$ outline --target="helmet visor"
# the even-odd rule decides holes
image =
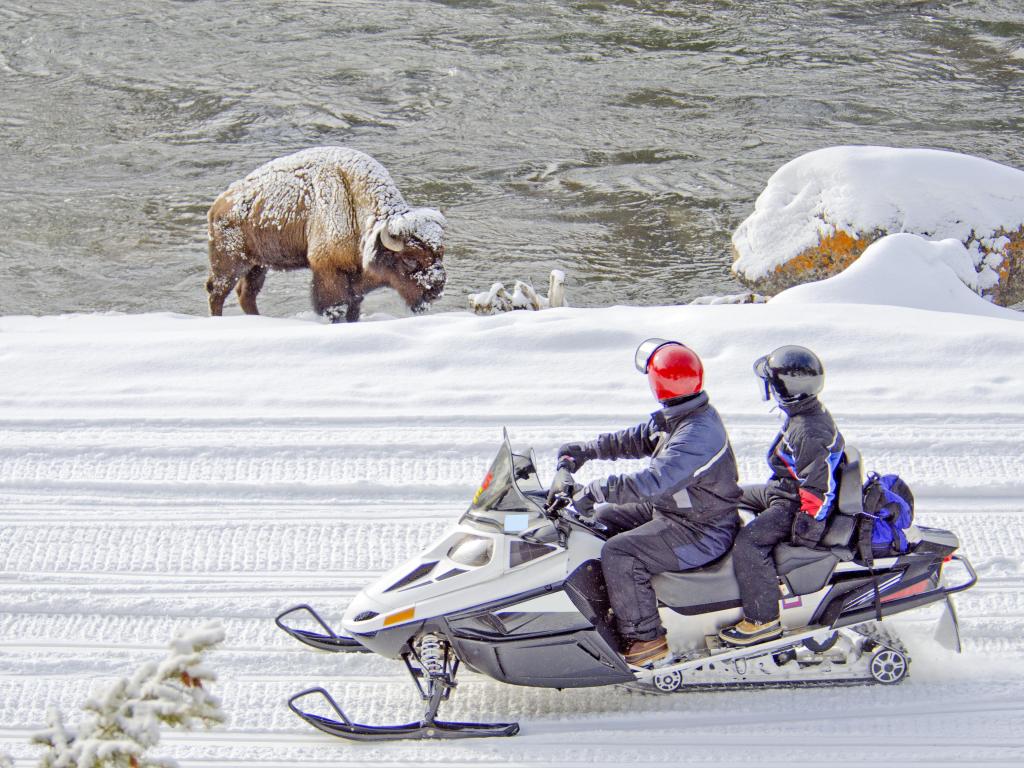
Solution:
[[[635,366],[638,371],[644,374],[648,373],[648,364],[651,357],[657,349],[671,342],[664,339],[658,338],[649,338],[641,343],[638,347],[635,354]]]
[[[771,399],[770,385],[769,382],[770,374],[768,368],[768,363],[769,355],[764,355],[757,359],[753,365],[753,370],[763,386],[763,390],[760,394],[765,402]]]

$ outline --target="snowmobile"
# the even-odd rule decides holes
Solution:
[[[899,683],[908,673],[910,660],[902,643],[880,622],[887,617],[938,602],[945,608],[936,635],[944,645],[960,651],[959,629],[951,595],[974,586],[977,576],[968,559],[956,553],[960,542],[952,532],[919,526],[908,529],[909,550],[903,555],[875,558],[869,567],[850,546],[861,510],[862,474],[859,453],[849,447],[839,475],[838,506],[818,549],[781,544],[773,551],[780,576],[782,638],[742,648],[721,645],[716,630],[740,619],[739,594],[730,553],[700,569],[659,574],[653,580],[672,655],[650,667],[628,666],[622,656],[601,570],[601,550],[606,538],[599,525],[577,514],[564,495],[549,509],[532,452],[514,453],[506,431],[501,448],[458,525],[412,560],[398,566],[364,588],[349,604],[337,633],[312,606],[301,604],[284,611],[276,619],[277,626],[308,646],[332,652],[372,652],[403,661],[427,706],[422,721],[380,727],[353,722],[326,689],[314,686],[289,698],[288,707],[309,724],[331,735],[357,740],[510,736],[519,732],[518,723],[447,722],[437,719],[439,705],[453,694],[460,665],[504,683],[554,688],[618,685],[653,693],[668,693],[709,686],[784,684]],[[945,585],[945,565],[965,577],[958,584]],[[320,696],[319,715],[300,706]]]

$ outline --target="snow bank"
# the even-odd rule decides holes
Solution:
[[[97,675],[120,677],[164,644],[168,628],[185,616],[217,618],[230,630],[216,689],[230,710],[228,732],[166,738],[167,754],[189,765],[360,765],[381,757],[394,765],[603,764],[676,765],[680,754],[708,766],[735,763],[738,745],[797,764],[847,764],[855,743],[860,763],[887,764],[898,754],[936,763],[1018,763],[1023,622],[1020,425],[1024,422],[1024,324],[996,317],[901,307],[778,302],[770,304],[549,310],[482,317],[462,313],[343,325],[272,318],[129,315],[0,318],[0,493],[3,584],[0,617],[7,669],[0,695],[0,750],[13,751],[21,767],[35,762],[23,734],[43,724],[47,702],[81,702]],[[365,581],[413,554],[458,518],[485,471],[505,424],[517,445],[533,444],[549,478],[558,444],[636,423],[655,407],[643,377],[633,369],[634,346],[648,336],[680,338],[704,356],[709,394],[726,421],[745,482],[765,479],[764,451],[778,425],[750,370],[753,359],[783,343],[804,343],[822,354],[828,369],[825,400],[870,469],[900,472],[915,488],[920,523],[955,530],[983,580],[957,600],[967,655],[943,669],[939,661],[916,671],[937,646],[924,631],[905,685],[640,697],[609,689],[555,691],[493,683],[469,674],[442,713],[450,719],[522,720],[525,735],[513,739],[372,746],[330,740],[292,718],[283,702],[303,685],[324,684],[355,718],[376,723],[403,722],[419,710],[404,666],[366,653],[342,660],[302,651],[275,628],[271,616],[306,598],[333,619]],[[581,480],[628,467],[592,461]],[[837,721],[833,713],[844,708],[866,715]]]
[[[965,284],[974,275],[971,255],[959,241],[952,239],[933,242],[911,234],[893,234],[885,237],[869,246],[856,262],[841,273],[825,280],[795,286],[770,299],[773,304],[825,303],[866,304],[884,304],[930,310],[987,316],[1013,320],[1024,320],[1024,314],[993,305],[969,289]]]
[[[260,317],[199,318],[176,315],[119,315],[0,318],[0,404],[6,419],[90,418],[131,419],[279,419],[303,418],[391,422],[396,420],[507,423],[539,421],[587,423],[598,401],[626,424],[647,414],[655,405],[631,362],[636,344],[651,336],[680,339],[698,351],[705,363],[709,390],[723,412],[762,414],[765,408],[756,398],[749,366],[756,357],[786,342],[815,348],[830,368],[829,403],[834,410],[903,414],[910,402],[925,409],[963,400],[964,382],[958,377],[934,377],[935,360],[960,360],[987,394],[957,405],[974,412],[1024,412],[1024,325],[1000,318],[896,307],[814,304],[813,316],[799,294],[767,304],[714,306],[571,308],[483,317],[456,312],[365,324],[335,325]],[[923,403],[917,394],[922,377],[931,379],[935,402]],[[865,377],[878,373],[870,391],[864,387]]]
[[[736,229],[732,240],[736,256],[733,269],[740,278],[756,286],[771,279],[783,266],[832,237],[866,240],[849,258],[854,258],[867,243],[886,233],[911,232],[936,240],[952,238],[966,245],[973,258],[975,276],[967,283],[982,290],[992,289],[1006,275],[1004,262],[1011,236],[1024,226],[1024,172],[983,159],[940,150],[855,146],[840,146],[813,151],[790,162],[773,174],[756,202],[754,212]],[[797,273],[789,284],[802,281]]]

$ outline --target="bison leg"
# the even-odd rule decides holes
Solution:
[[[219,316],[223,314],[223,305],[227,295],[232,291],[238,281],[239,274],[214,274],[212,270],[205,287],[208,294],[209,307],[211,316]]]
[[[356,322],[360,319],[361,311],[361,305],[363,300],[363,296],[357,294],[353,294],[348,303],[345,315],[346,322]]]
[[[347,317],[348,313],[342,311],[342,307],[346,305],[351,306],[353,299],[350,290],[350,279],[346,273],[332,269],[314,269],[311,290],[311,297],[314,310],[319,314],[326,317],[333,323],[340,322],[343,317]]]
[[[205,286],[208,294],[210,314],[214,316],[222,315],[225,298],[234,288],[245,269],[243,263],[239,236],[237,229],[211,225],[211,236],[209,244],[209,259],[210,265],[209,276]]]
[[[259,313],[256,301],[257,296],[264,284],[268,269],[264,266],[256,266],[249,269],[238,284],[237,290],[240,306],[246,314],[258,315]]]

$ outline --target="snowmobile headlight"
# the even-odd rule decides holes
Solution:
[[[493,555],[493,539],[469,534],[464,534],[457,539],[449,549],[447,553],[448,559],[457,564],[469,567],[478,567],[487,564]]]

